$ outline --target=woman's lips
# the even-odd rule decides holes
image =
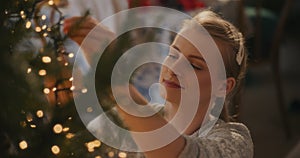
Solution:
[[[164,85],[171,88],[182,88],[180,85],[174,82],[167,80],[163,79],[163,83],[162,81],[163,85]]]

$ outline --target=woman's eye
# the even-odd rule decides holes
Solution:
[[[202,67],[194,64],[191,64],[191,66],[195,69],[200,70],[204,69]]]
[[[167,56],[174,59],[177,59],[177,56],[170,54]]]

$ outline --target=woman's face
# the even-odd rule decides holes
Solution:
[[[187,89],[197,84],[193,83],[189,80],[193,77],[193,73],[196,75],[200,91],[199,101],[200,100],[199,104],[203,105],[208,105],[210,100],[211,92],[211,82],[209,70],[206,62],[198,50],[187,40],[181,36],[178,35],[172,44],[168,55],[164,62],[167,66],[163,65],[160,76],[160,83],[165,87],[165,91],[160,94],[169,102],[179,105],[183,90]],[[192,69],[183,68],[184,62],[184,56],[189,63],[192,67]]]

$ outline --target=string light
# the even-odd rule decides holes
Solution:
[[[47,25],[43,25],[42,28],[42,30],[45,30],[47,27]]]
[[[42,110],[38,110],[36,113],[36,114],[38,118],[42,118],[44,115],[43,111]]]
[[[41,30],[41,26],[40,28],[39,26],[35,28],[36,33],[37,32],[41,32],[42,28]]]
[[[48,33],[43,33],[43,36],[46,37],[48,36]]]
[[[121,152],[118,154],[119,158],[126,158],[127,156],[128,155],[124,152]]]
[[[56,145],[52,146],[51,149],[52,153],[56,155],[60,153],[60,148]]]
[[[65,64],[64,62],[64,66],[68,66],[70,64],[66,62]]]
[[[39,70],[38,74],[41,76],[45,76],[47,74],[46,70],[42,69],[40,70]]]
[[[36,128],[36,125],[32,124],[29,126],[32,128]]]
[[[70,139],[74,137],[75,135],[72,133],[67,133],[66,136],[67,139]]]
[[[58,134],[62,132],[63,128],[61,124],[56,124],[53,128],[54,133]]]
[[[42,20],[46,20],[46,15],[42,15],[41,18]]]
[[[83,93],[87,93],[88,90],[85,88],[80,91]]]
[[[32,69],[30,68],[27,69],[27,74],[31,73]]]
[[[63,127],[63,132],[65,132],[69,131],[70,128],[69,127],[65,127],[64,129]]]
[[[48,56],[43,56],[42,58],[42,62],[45,63],[51,63],[51,58]]]
[[[30,28],[32,23],[29,21],[27,21],[25,26],[28,30]]]
[[[58,89],[55,87],[51,89],[53,90],[52,91],[54,92]]]
[[[54,1],[53,0],[49,0],[48,3],[50,5],[54,5]]]
[[[69,80],[69,81],[73,81],[73,77],[72,76]]]
[[[71,86],[70,90],[73,91],[75,90],[75,86]]]
[[[43,92],[46,94],[49,94],[50,93],[50,89],[48,88],[44,88]]]
[[[69,58],[73,58],[74,57],[74,53],[69,53],[68,56]]]
[[[32,116],[33,115],[29,114],[26,116],[26,120],[29,122],[32,122],[33,120]]]
[[[57,57],[57,61],[62,61],[64,59],[61,57]]]
[[[114,155],[114,152],[110,151],[108,154],[109,157],[114,157],[115,153]]]
[[[100,156],[95,156],[95,158],[103,158]]]
[[[24,140],[20,142],[19,141],[19,145],[20,149],[25,150],[27,147],[28,149],[28,145],[26,141]]]
[[[89,113],[93,112],[93,108],[91,107],[89,107],[85,110]]]
[[[89,152],[94,152],[95,148],[97,148],[101,146],[101,142],[99,140],[96,140],[89,142],[85,144]]]

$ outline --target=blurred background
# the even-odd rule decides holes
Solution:
[[[144,6],[162,6],[176,9],[191,15],[202,9],[210,8],[234,24],[245,35],[246,43],[249,53],[249,59],[248,72],[246,76],[244,86],[240,93],[241,99],[235,100],[236,109],[232,109],[238,113],[238,120],[247,125],[251,132],[254,143],[255,158],[300,158],[300,152],[300,28],[300,0],[122,0],[102,1],[92,0],[87,2],[83,0],[3,0],[1,6],[1,39],[0,46],[1,50],[0,57],[1,74],[0,85],[2,89],[0,105],[2,109],[0,113],[0,157],[50,157],[54,155],[58,157],[125,157],[129,155],[106,146],[94,138],[86,129],[79,118],[71,98],[71,93],[78,92],[71,84],[73,79],[69,73],[75,52],[68,51],[68,45],[74,46],[71,41],[66,41],[61,32],[64,17],[85,15],[86,11],[90,9],[92,15],[100,21],[116,12],[129,8]],[[135,83],[146,96],[150,85],[155,81],[147,82],[138,76]],[[159,68],[150,65],[147,72],[136,72],[142,76],[157,76]],[[134,32],[130,36],[151,33],[143,31]],[[89,92],[85,88],[78,90],[83,94]],[[95,115],[92,108],[88,108],[86,111]],[[15,49],[21,43],[22,48]],[[51,25],[43,26],[50,21]],[[44,14],[34,14],[40,11]],[[42,40],[32,40],[40,37]],[[137,44],[146,41],[140,40]]]

